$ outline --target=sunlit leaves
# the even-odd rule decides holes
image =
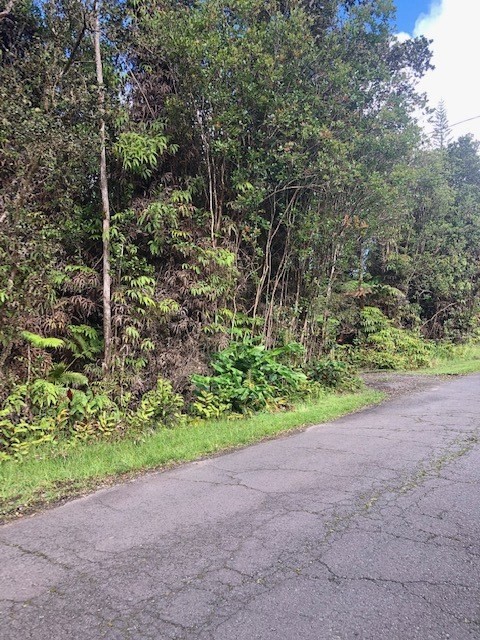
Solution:
[[[120,159],[124,168],[145,178],[151,175],[152,171],[157,165],[160,158],[168,149],[168,138],[162,134],[150,135],[147,133],[126,132],[121,133],[112,150]]]

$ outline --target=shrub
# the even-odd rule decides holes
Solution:
[[[53,442],[55,438],[56,425],[53,419],[45,417],[33,423],[22,420],[16,423],[9,419],[7,410],[0,410],[0,461],[4,461],[13,458],[19,459],[28,454],[31,448],[43,443]]]
[[[33,447],[47,442],[56,443],[60,441],[73,446],[79,441],[93,440],[108,437],[125,435],[129,431],[140,432],[161,427],[172,427],[179,421],[184,402],[181,396],[173,392],[171,383],[159,377],[154,389],[144,394],[137,408],[133,410],[126,407],[122,410],[107,395],[89,387],[84,390],[73,389],[42,379],[37,379],[31,383],[17,386],[7,398],[0,410],[0,461],[15,458],[19,459],[28,454]]]
[[[97,438],[112,434],[117,431],[121,422],[121,413],[116,404],[105,395],[88,388],[84,391],[73,389],[42,379],[36,379],[31,383],[16,386],[0,408],[0,459],[20,458],[28,454],[31,448],[46,442],[54,443],[61,439],[74,443],[78,439],[83,440]]]
[[[310,363],[307,372],[309,379],[318,383],[323,387],[327,389],[343,391],[352,391],[358,389],[362,386],[362,382],[356,372],[355,368],[349,363],[329,358],[323,358]]]
[[[172,427],[181,419],[181,413],[184,403],[182,396],[174,392],[170,382],[162,378],[158,378],[155,388],[144,394],[137,409],[128,415],[127,420],[128,427],[136,430],[155,429],[163,427]]]
[[[351,353],[351,358],[354,363],[364,367],[383,369],[399,369],[424,367],[429,365],[434,353],[433,347],[414,332],[398,328],[376,307],[367,307],[361,311],[360,328],[355,348]]]
[[[192,380],[196,388],[196,398],[191,407],[191,412],[199,417],[216,417],[226,412],[242,413],[261,410],[278,405],[285,405],[287,399],[299,393],[307,381],[305,374],[299,370],[287,364],[288,359],[298,354],[302,348],[295,343],[271,350],[249,341],[230,345],[228,348],[216,354],[211,364],[214,374],[210,376],[193,375]]]
[[[232,408],[231,403],[223,400],[217,395],[204,389],[202,389],[197,392],[196,400],[192,404],[191,411],[196,417],[208,420],[209,419],[219,418],[223,414],[231,411]]]

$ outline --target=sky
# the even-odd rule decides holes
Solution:
[[[400,32],[412,33],[418,18],[421,13],[428,13],[431,2],[431,0],[396,0],[397,12],[397,27]]]
[[[421,82],[419,90],[427,92],[432,107],[436,107],[441,99],[445,101],[450,124],[480,115],[480,39],[479,35],[480,15],[480,0],[396,0],[397,10],[397,28],[401,38],[423,35],[434,40],[432,45],[434,70],[429,72]],[[480,118],[467,123],[452,127],[454,138],[470,132],[480,141]]]

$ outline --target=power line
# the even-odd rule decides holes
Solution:
[[[451,125],[449,123],[448,128],[448,130],[451,130],[452,128],[462,124],[470,122],[477,119],[480,119],[480,115],[478,115],[461,121],[459,121]],[[430,134],[427,134],[427,137],[430,138],[434,136],[436,132],[434,132]]]
[[[472,117],[455,123],[451,125],[449,125],[449,128],[452,128],[458,125],[466,123],[480,118],[480,114],[476,116]]]

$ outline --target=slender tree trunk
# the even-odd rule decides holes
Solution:
[[[275,303],[276,294],[280,283],[285,273],[290,255],[289,253],[290,235],[290,229],[288,229],[287,236],[283,250],[281,260],[274,278],[269,301],[265,313],[265,325],[264,332],[265,344],[269,347],[273,345],[274,341],[272,338],[273,334]]]
[[[98,90],[98,106],[100,118],[99,130],[100,138],[100,185],[102,201],[103,223],[103,231],[102,235],[103,245],[103,321],[104,343],[104,356],[103,367],[105,372],[111,371],[112,363],[112,329],[111,306],[111,280],[110,255],[111,251],[110,242],[110,211],[106,157],[105,101],[105,91],[103,75],[103,68],[100,44],[100,33],[99,4],[96,0],[94,4],[94,39],[95,61]]]
[[[321,349],[324,353],[327,339],[328,327],[328,321],[330,317],[330,306],[333,290],[333,286],[335,278],[337,265],[341,247],[339,242],[337,242],[334,247],[328,280],[325,298],[325,304],[323,321],[321,333]]]
[[[208,178],[208,194],[210,214],[210,230],[212,246],[216,248],[216,238],[215,234],[216,228],[216,196],[215,173],[215,165],[211,157],[209,140],[205,129],[203,117],[201,110],[197,107],[196,112],[196,116],[201,138],[207,168]],[[195,102],[193,98],[191,102]]]
[[[271,243],[273,239],[272,227],[273,221],[269,228],[268,235],[265,248],[265,254],[263,267],[261,276],[257,287],[252,316],[254,320],[257,316],[257,313],[261,298],[268,275],[271,268]]]
[[[363,288],[364,280],[363,250],[363,241],[361,237],[359,239],[358,271],[358,292],[359,306],[360,310],[363,310],[365,306],[365,300]]]

